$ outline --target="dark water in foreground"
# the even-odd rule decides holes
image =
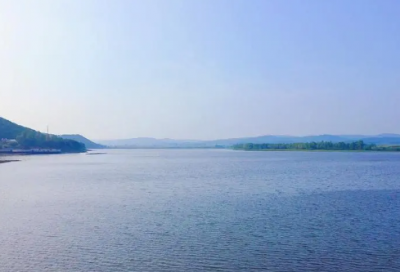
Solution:
[[[133,150],[129,151],[106,151],[110,154],[96,156],[78,155],[65,155],[26,157],[20,162],[0,165],[0,271],[117,271],[365,271],[400,271],[400,154],[395,153],[253,152],[205,150]]]

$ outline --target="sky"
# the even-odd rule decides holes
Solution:
[[[400,133],[400,1],[394,0],[185,0],[24,0],[0,0],[0,116],[43,132],[48,125],[52,134],[77,133],[93,139],[111,139],[141,137],[188,139],[210,139],[267,135],[363,134]]]

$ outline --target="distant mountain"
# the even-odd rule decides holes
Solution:
[[[353,139],[352,137],[348,137],[339,135],[330,135],[326,134],[324,135],[310,136],[296,137],[296,141],[307,142],[319,142],[323,141],[332,142],[341,142],[352,141]]]
[[[60,135],[61,138],[65,139],[74,140],[81,143],[85,144],[86,147],[90,149],[101,149],[106,147],[106,146],[99,144],[96,143],[88,139],[81,135],[77,134],[66,134],[64,135]]]
[[[102,140],[96,141],[104,145],[112,147],[143,147],[148,148],[167,147],[171,148],[178,147],[195,147],[198,145],[204,146],[202,141],[188,140],[183,140],[163,139],[159,139],[147,137],[140,137],[138,138],[125,139],[117,140]]]
[[[166,139],[144,138],[136,138],[120,140],[98,141],[98,142],[109,146],[120,147],[164,148],[170,148],[179,147],[183,148],[188,147],[199,147],[232,146],[238,144],[252,143],[257,144],[267,143],[274,144],[280,143],[285,144],[305,142],[316,142],[327,141],[336,143],[339,142],[351,142],[359,140],[364,140],[367,144],[388,145],[396,145],[400,143],[400,135],[394,134],[381,134],[376,136],[356,135],[330,135],[327,134],[323,135],[299,136],[266,135],[255,137],[235,138],[204,141],[198,140],[182,140]]]
[[[386,145],[391,145],[400,144],[400,135],[394,134],[382,134],[377,136],[353,135],[325,135],[303,136],[271,136],[273,135],[247,138],[227,139],[218,140],[209,142],[210,143],[221,145],[228,145],[228,146],[237,144],[250,143],[258,144],[265,143],[275,144],[280,143],[284,144],[297,143],[314,142],[318,142],[327,141],[335,143],[340,142],[346,142],[346,143],[354,141],[361,140],[369,144]]]
[[[219,145],[232,145],[244,143],[291,143],[296,140],[294,139],[297,137],[287,136],[282,136],[266,135],[266,136],[238,138],[222,139],[209,141],[205,141],[205,143]]]
[[[0,148],[28,149],[36,148],[45,149],[58,149],[62,152],[70,153],[75,152],[86,152],[86,146],[79,142],[72,140],[67,139],[63,139],[55,135],[51,135],[45,134],[23,126],[19,125],[1,117],[0,118],[0,139],[13,139],[17,141],[11,146],[6,142],[0,146]]]
[[[377,135],[377,137],[381,137],[382,139],[382,137],[389,138],[396,138],[400,137],[400,134],[384,133],[385,134],[381,134]]]
[[[368,144],[385,145],[400,145],[400,135],[397,137],[370,137],[361,139],[366,143]]]
[[[210,141],[209,142],[217,144],[226,145],[231,145],[245,143],[257,143],[255,144],[266,143],[276,144],[279,143],[287,143],[310,142],[317,142],[326,141],[335,142],[339,142],[343,141],[344,142],[352,140],[354,138],[345,136],[335,135],[328,135],[306,136],[284,136],[266,135],[268,136],[263,136],[244,138],[225,139]]]

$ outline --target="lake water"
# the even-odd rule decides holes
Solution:
[[[107,150],[105,155],[89,156],[85,154],[23,157],[21,162],[0,164],[0,272],[68,271],[251,271],[400,271],[400,153],[292,152],[251,152],[220,150]]]

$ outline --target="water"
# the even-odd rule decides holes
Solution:
[[[216,150],[132,150],[118,151],[108,150],[106,155],[89,156],[84,154],[22,157],[23,161],[0,165],[0,271],[174,271],[400,271],[400,153],[251,152]]]

